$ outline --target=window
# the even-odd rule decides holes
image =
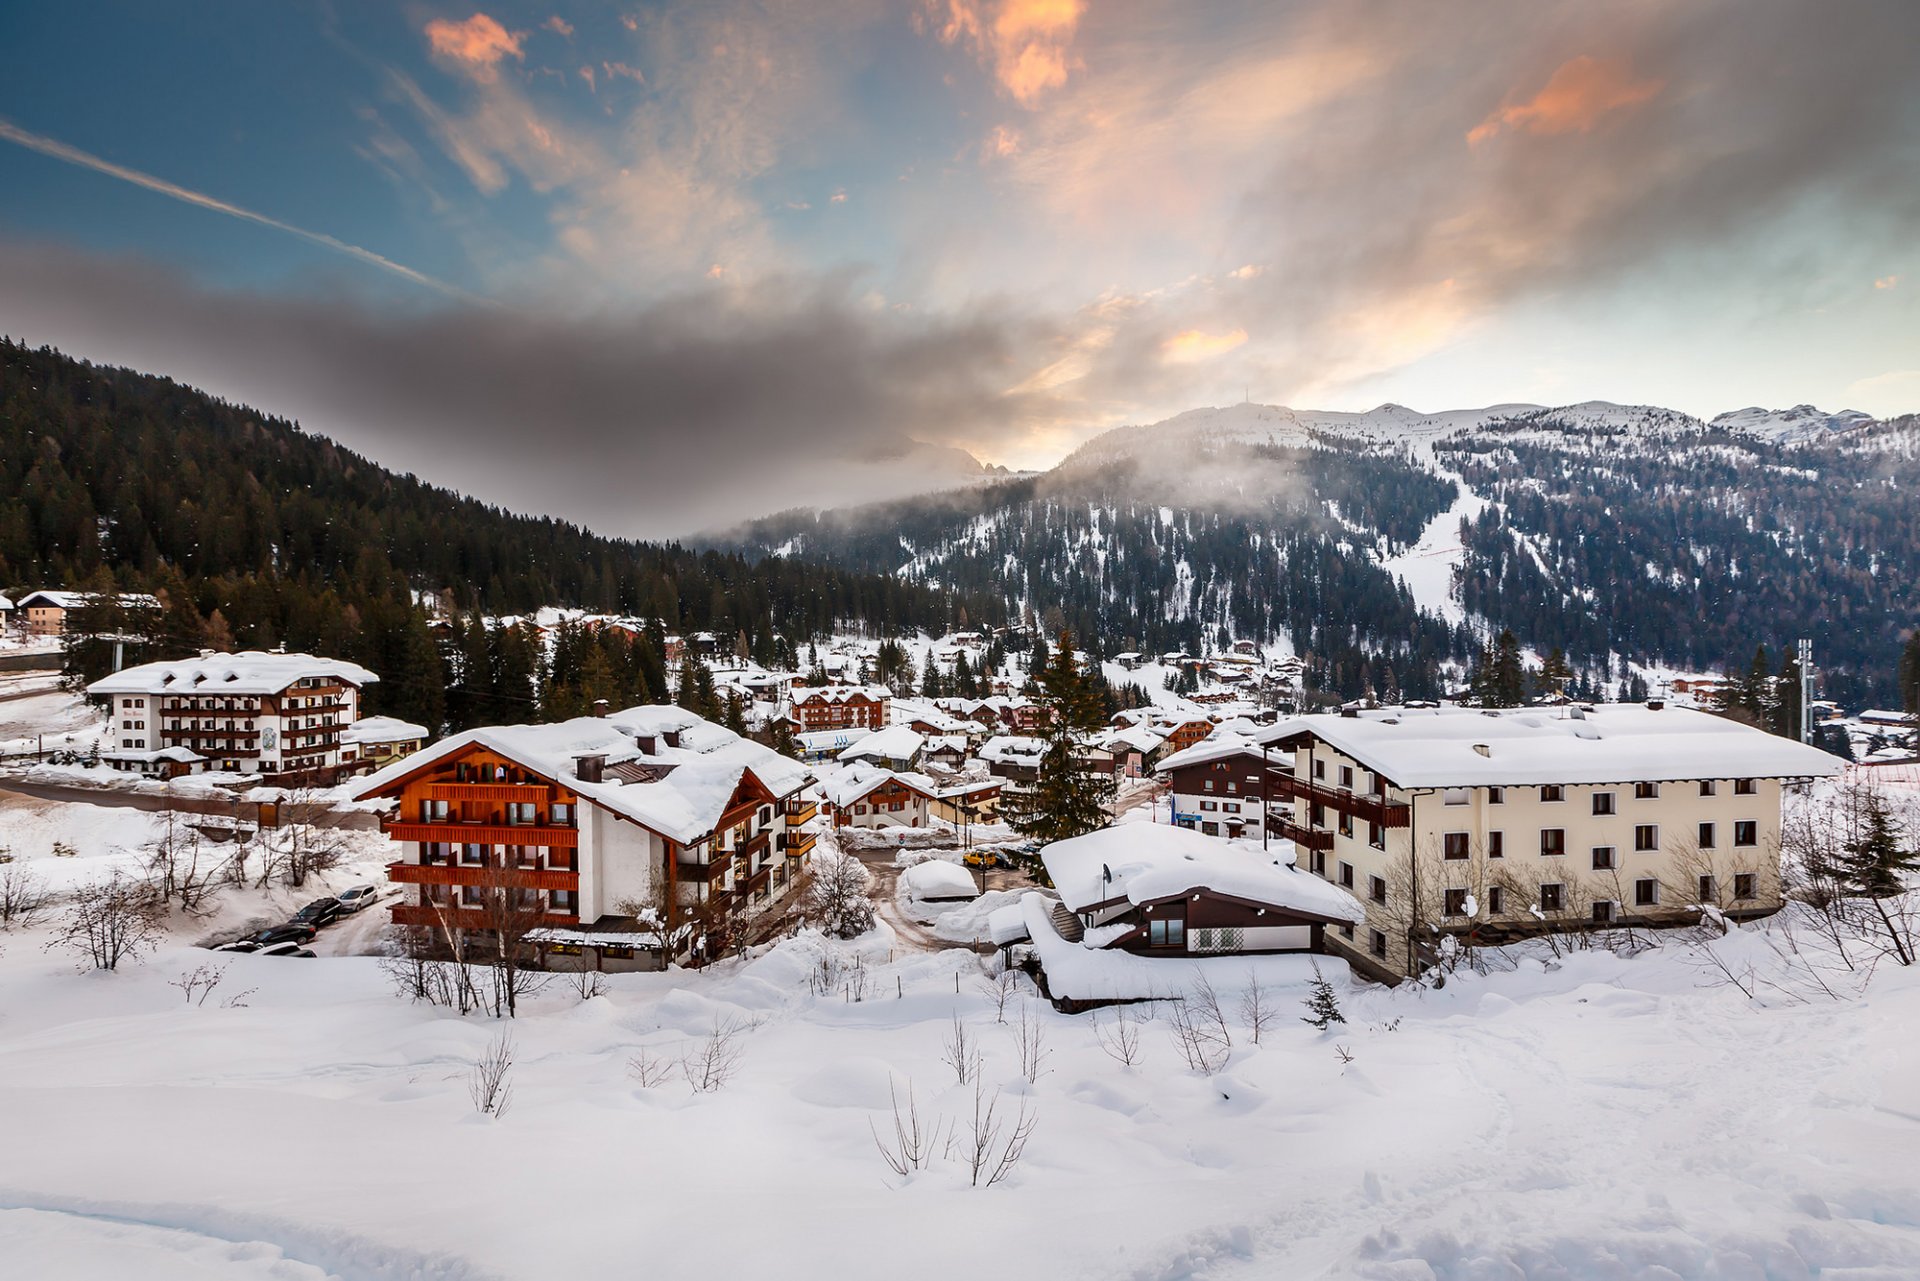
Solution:
[[[1614,866],[1614,848],[1610,846],[1592,847],[1591,854],[1593,870],[1612,870]]]
[[[1368,790],[1371,795],[1380,796],[1384,794],[1384,784],[1381,776],[1375,772],[1369,771],[1368,776]]]
[[[1542,785],[1539,790],[1539,800],[1543,802],[1562,802],[1565,798],[1564,787],[1560,785]]]
[[[1634,785],[1634,795],[1636,800],[1658,799],[1659,795],[1659,784],[1651,782],[1641,782]]]
[[[1155,918],[1149,922],[1149,945],[1157,947],[1185,947],[1184,920],[1177,918]]]
[[[461,892],[461,901],[463,906],[472,907],[479,907],[484,905],[484,891],[482,887],[476,886],[463,886]]]
[[[1214,791],[1214,780],[1210,779],[1203,780],[1203,789],[1209,792]]]
[[[1487,792],[1487,804],[1496,805],[1504,804],[1505,787],[1488,787]]]
[[[1239,813],[1241,808],[1239,802],[1223,802],[1221,806],[1222,812],[1229,813]]]
[[[1319,802],[1313,802],[1310,806],[1309,810],[1310,824],[1316,828],[1325,828],[1325,809]]]
[[[1369,897],[1375,903],[1384,905],[1387,901],[1387,884],[1384,879],[1378,876],[1369,876]]]
[[[1751,847],[1757,845],[1757,822],[1753,820],[1742,820],[1734,822],[1734,846],[1739,847]]]
[[[1310,855],[1310,869],[1313,873],[1326,876],[1326,855],[1324,851],[1312,851]]]
[[[1635,826],[1635,850],[1640,852],[1655,851],[1659,848],[1658,829],[1657,825],[1649,824],[1640,824]]]
[[[1325,761],[1320,759],[1314,759],[1312,763],[1312,772],[1313,778],[1320,780],[1324,780],[1326,773]]]
[[[1355,932],[1354,926],[1350,923],[1343,923],[1340,928],[1343,937],[1349,941],[1353,940]]]
[[[1448,832],[1443,834],[1443,857],[1452,860],[1463,860],[1469,857],[1469,833],[1463,832]]]
[[[468,843],[461,846],[461,863],[469,865],[479,865],[486,862],[486,847],[480,844]]]
[[[1597,900],[1592,904],[1591,913],[1591,920],[1596,923],[1609,923],[1614,920],[1616,904],[1609,900]]]
[[[1378,930],[1370,930],[1369,949],[1372,955],[1380,959],[1385,959],[1387,955],[1387,939],[1385,934]]]
[[[426,800],[421,802],[421,821],[430,823],[447,821],[450,815],[449,803],[441,800]]]
[[[1344,790],[1351,791],[1353,787],[1354,775],[1353,767],[1343,764],[1339,769],[1339,786]]]
[[[1642,907],[1658,906],[1659,901],[1659,883],[1657,879],[1643,878],[1635,881],[1635,905]],[[1710,881],[1710,877],[1702,879]]]
[[[1443,804],[1450,806],[1457,806],[1469,804],[1471,797],[1469,789],[1463,788],[1445,788],[1443,792]]]
[[[1757,795],[1757,780],[1750,778],[1735,779],[1734,786],[1734,794],[1748,796]]]
[[[1504,831],[1492,831],[1487,834],[1487,856],[1491,859],[1504,858]]]
[[[1557,856],[1564,855],[1566,849],[1564,829],[1542,829],[1540,833],[1540,852],[1542,856]]]
[[[1443,910],[1445,916],[1463,916],[1467,914],[1467,903],[1469,892],[1466,888],[1450,888],[1445,891]]]
[[[507,820],[509,825],[530,825],[537,822],[537,806],[530,802],[523,803],[517,802],[507,804]]]
[[[1386,849],[1386,839],[1384,826],[1377,822],[1369,821],[1368,826],[1368,837],[1369,845],[1375,849],[1382,850]]]
[[[557,826],[573,826],[575,818],[575,805],[568,803],[557,803],[551,806],[551,824]]]
[[[1207,812],[1212,812],[1217,811],[1218,807],[1217,803],[1213,800],[1202,798],[1199,803],[1199,810]]]
[[[1615,794],[1610,791],[1597,791],[1592,794],[1592,813],[1596,816],[1611,816],[1616,812],[1615,805]]]
[[[1716,835],[1715,824],[1711,822],[1698,823],[1697,839],[1699,847],[1704,850],[1715,848],[1716,842]]]
[[[1713,903],[1718,898],[1718,891],[1717,878],[1711,874],[1703,874],[1698,877],[1697,886],[1697,898],[1700,903],[1705,904]]]
[[[1230,793],[1237,793],[1237,781],[1233,780],[1229,780],[1226,785],[1226,790]]]
[[[1355,885],[1354,870],[1351,864],[1343,861],[1338,864],[1338,879],[1341,886],[1351,890]]]
[[[1494,886],[1487,889],[1487,910],[1490,915],[1499,915],[1505,912],[1504,901],[1505,891],[1503,887]]]
[[[1558,912],[1564,909],[1564,885],[1557,883],[1542,883],[1540,887],[1540,907],[1543,912]]]
[[[569,890],[555,890],[548,893],[548,912],[566,915],[577,915],[577,892]]]
[[[1749,900],[1757,897],[1757,876],[1752,873],[1737,873],[1734,878],[1734,900]]]
[[[1699,795],[1703,797],[1711,797],[1716,795],[1717,789],[1715,781],[1711,780],[1701,780],[1699,783]]]
[[[1338,814],[1338,831],[1341,836],[1351,838],[1353,834],[1353,818],[1351,814],[1343,811]]]

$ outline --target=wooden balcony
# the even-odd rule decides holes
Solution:
[[[578,891],[578,872],[508,865],[503,867],[467,864],[420,864],[398,861],[387,865],[388,880],[403,884],[432,884],[456,886],[505,886],[544,890]]]
[[[789,802],[788,807],[785,811],[790,824],[799,824],[816,816],[818,812],[818,805],[816,801],[809,800],[804,802]]]
[[[438,927],[445,925],[464,930],[487,930],[493,928],[493,921],[486,910],[445,906],[434,907],[410,904],[396,904],[390,908],[393,924]],[[555,928],[578,928],[580,923],[577,915],[546,913],[539,918],[537,924],[542,927]]]
[[[430,783],[425,792],[429,799],[453,802],[486,802],[535,803],[545,808],[550,802],[553,788],[546,784],[486,783]]]
[[[811,851],[816,843],[816,835],[811,832],[789,832],[785,838],[784,853],[790,857],[802,856]]]
[[[1317,831],[1296,823],[1282,820],[1278,822],[1277,829],[1280,835],[1301,847],[1310,850],[1323,852],[1331,849],[1334,842],[1334,834],[1329,831]]]
[[[1389,828],[1410,826],[1410,807],[1404,804],[1390,803],[1380,796],[1329,787],[1324,784],[1300,779],[1285,771],[1274,771],[1269,773],[1269,788],[1271,796],[1286,797],[1318,803],[1332,809]]]
[[[578,848],[579,832],[574,828],[528,825],[467,824],[455,821],[429,822],[396,822],[386,824],[385,831],[390,839],[404,841],[542,846],[550,848]]]

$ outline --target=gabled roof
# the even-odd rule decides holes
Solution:
[[[102,594],[58,589],[42,589],[28,593],[17,602],[17,608],[28,608],[37,604],[66,609],[75,609],[85,606]],[[130,608],[157,608],[159,602],[154,596],[143,593],[118,593],[117,600],[120,605]]]
[[[865,759],[893,759],[910,761],[925,750],[927,739],[908,725],[893,725],[866,735],[842,750],[837,757],[844,762]]]
[[[1838,758],[1810,746],[1697,710],[1632,704],[1489,710],[1455,707],[1369,709],[1353,715],[1319,714],[1295,717],[1259,731],[1254,739],[1274,746],[1318,738],[1403,788],[1596,784],[1710,778],[1800,778],[1836,776],[1845,766]]]
[[[1039,854],[1064,903],[1074,913],[1121,899],[1139,905],[1202,891],[1325,920],[1359,922],[1366,918],[1362,905],[1344,890],[1294,867],[1293,843],[1282,841],[1265,850],[1257,843],[1225,840],[1173,825],[1133,822],[1044,846]]]
[[[862,763],[852,765],[835,777],[824,781],[821,786],[822,798],[837,808],[853,805],[888,783],[896,783],[930,800],[940,795],[940,785],[928,775],[907,771],[894,771]]]
[[[346,726],[341,733],[341,742],[359,744],[423,741],[431,735],[425,726],[386,716],[372,716],[362,718]]]
[[[208,655],[191,659],[150,663],[119,671],[92,683],[87,690],[92,694],[253,695],[278,694],[303,678],[333,678],[361,687],[379,681],[377,674],[354,663],[302,653],[245,652]]]

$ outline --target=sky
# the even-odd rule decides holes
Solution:
[[[179,378],[299,422],[391,465],[516,509],[565,515],[611,533],[676,537],[780,508],[888,497],[946,481],[972,457],[1013,468],[1045,467],[1100,430],[1242,399],[1321,410],[1620,400],[1710,415],[1751,405],[1920,411],[1920,6],[1905,0],[1427,0],[1214,0],[1202,5],[1103,0],[733,0],[597,4],[100,2],[83,6],[0,4],[0,333]]]

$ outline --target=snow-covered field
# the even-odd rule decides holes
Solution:
[[[1352,987],[1332,963],[1347,1021],[1323,1033],[1305,1025],[1299,985],[1266,992],[1278,1015],[1255,1045],[1236,992],[1222,991],[1234,1049],[1215,1076],[1187,1069],[1163,1012],[1140,1009],[1138,1063],[1125,1067],[1101,1047],[1119,1016],[1058,1015],[1024,984],[1000,1011],[985,959],[969,952],[897,953],[883,932],[846,945],[805,935],[703,973],[610,976],[605,994],[585,1000],[558,978],[510,1026],[403,1001],[372,957],[217,957],[183,944],[205,927],[185,926],[151,958],[114,974],[80,973],[40,927],[0,934],[0,1270],[21,1277],[261,1278],[547,1278],[589,1276],[1305,1278],[1834,1278],[1886,1281],[1920,1274],[1920,975],[1884,964],[1865,990],[1815,997],[1792,979],[1750,1001],[1677,934],[1638,956],[1525,954],[1505,973],[1454,976],[1444,989]],[[974,1096],[944,1061],[956,1016],[976,1040],[1004,1119],[1025,1104],[1037,1123],[1024,1158],[1000,1187],[973,1188],[958,1149],[904,1180],[883,1163],[874,1135],[892,1141],[895,1100],[915,1099],[924,1126],[967,1130]],[[16,847],[37,843],[60,820],[80,836],[76,865],[113,857],[152,816],[52,805],[0,814]],[[720,1090],[697,1094],[677,1070],[649,1087],[634,1076],[635,1057],[670,1064],[729,1022],[740,1028],[738,1069]],[[514,1039],[513,1102],[499,1119],[478,1116],[467,1090],[474,1063],[505,1025]],[[1754,932],[1713,944],[1734,969],[1783,965]],[[189,1004],[172,982],[210,959],[226,969],[204,1004]],[[1038,1079],[1025,1080],[1014,1033],[1023,1016],[1045,1037]],[[272,907],[238,890],[223,917]]]

